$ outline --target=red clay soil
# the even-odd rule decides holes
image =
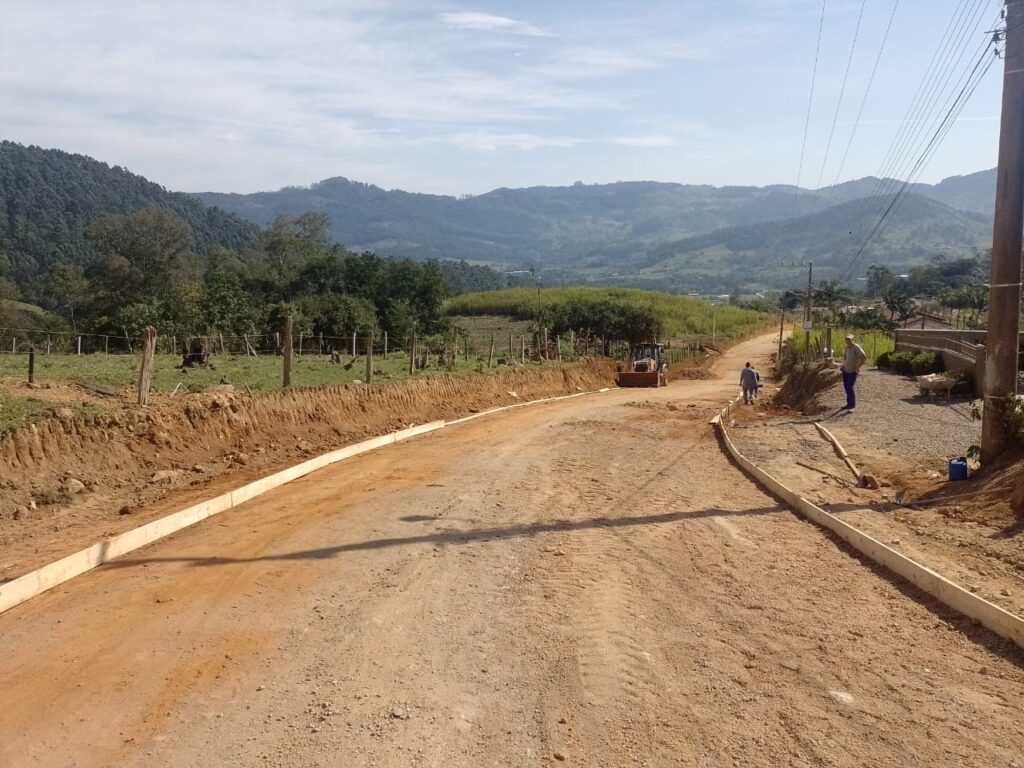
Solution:
[[[373,386],[357,385],[286,390],[252,396],[227,388],[173,398],[157,394],[149,407],[139,407],[122,396],[111,411],[100,415],[84,415],[60,407],[53,416],[0,436],[0,583],[94,542],[97,538],[126,530],[198,500],[313,455],[372,436],[439,419],[450,419],[491,407],[601,388],[614,383],[614,362],[601,358],[572,365],[504,369],[478,374],[440,375]],[[75,387],[51,386],[45,399],[80,404],[86,399]]]

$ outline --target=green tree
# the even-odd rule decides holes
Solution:
[[[896,320],[903,321],[912,313],[914,307],[914,303],[903,281],[895,283],[886,290],[882,295],[882,300],[885,306],[890,312],[890,321],[895,322]]]
[[[154,208],[125,216],[114,216],[103,219],[88,229],[86,234],[99,254],[87,273],[93,290],[93,310],[96,315],[114,312],[121,306],[161,296],[184,280],[187,260],[191,253],[192,234],[188,224],[174,214]]]
[[[834,319],[837,315],[841,307],[851,303],[853,299],[852,292],[835,280],[822,280],[819,285],[818,289],[814,291],[813,298],[815,306],[823,306],[827,308]]]
[[[271,274],[279,286],[287,286],[310,261],[326,254],[330,249],[329,228],[329,219],[325,214],[316,212],[306,212],[297,217],[278,216],[262,235],[263,249],[269,263]]]

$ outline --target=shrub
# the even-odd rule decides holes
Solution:
[[[940,354],[923,351],[918,353],[906,352],[881,353],[876,360],[877,367],[890,369],[898,374],[908,376],[942,372],[945,368]]]
[[[920,375],[943,372],[945,368],[941,355],[933,352],[919,352],[911,358],[911,375]]]

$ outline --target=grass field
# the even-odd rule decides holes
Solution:
[[[852,334],[859,345],[864,349],[869,361],[873,361],[877,356],[894,350],[894,337],[891,333],[880,331],[869,331],[832,328],[832,344],[835,357],[841,357],[844,344],[844,338],[847,333]],[[815,358],[820,358],[825,345],[825,329],[819,329],[812,330],[810,337],[811,350]],[[805,334],[802,328],[798,327],[793,330],[789,343],[791,347],[798,356],[803,356],[805,347]]]
[[[266,391],[280,388],[282,380],[282,358],[274,356],[210,356],[211,367],[190,369],[186,375],[178,367],[181,356],[159,355],[155,359],[153,386],[156,391],[169,393],[180,383],[191,391],[202,391],[225,381],[240,388],[247,387],[254,391]],[[119,388],[134,386],[140,360],[136,355],[39,355],[36,359],[36,382],[78,382]],[[360,355],[347,371],[345,365],[353,359],[345,355],[342,365],[331,364],[326,356],[305,355],[294,359],[292,380],[293,386],[312,386],[349,383],[366,378],[366,357]],[[396,352],[386,358],[374,356],[374,369],[383,372],[385,376],[375,375],[375,380],[408,376],[409,356],[403,352]],[[0,355],[0,377],[27,378],[27,355]],[[456,370],[471,370],[477,368],[478,360],[472,356],[469,361],[460,359]],[[417,375],[442,372],[433,367],[420,371]],[[437,358],[431,355],[431,365]]]
[[[692,298],[651,291],[631,289],[577,287],[540,289],[522,288],[461,295],[450,299],[446,306],[448,314],[458,316],[503,315],[523,321],[531,321],[541,311],[554,315],[574,305],[583,308],[582,315],[591,316],[600,312],[602,305],[624,310],[639,308],[652,311],[660,322],[662,338],[678,338],[716,335],[723,338],[738,339],[761,327],[769,319],[760,313],[731,306],[715,306]]]

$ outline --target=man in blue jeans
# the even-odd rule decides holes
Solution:
[[[855,387],[858,374],[866,359],[866,355],[862,347],[855,343],[853,335],[846,335],[845,340],[845,349],[842,367],[842,373],[843,383],[847,399],[845,410],[852,413],[856,406],[856,396]]]

